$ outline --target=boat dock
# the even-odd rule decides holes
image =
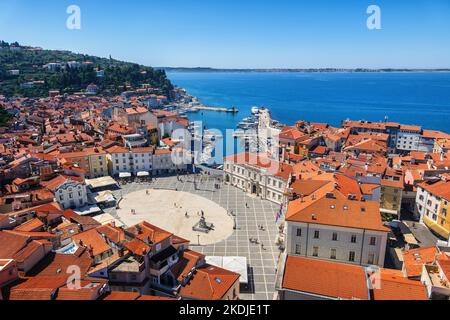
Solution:
[[[195,106],[191,107],[191,110],[196,111],[200,110],[213,111],[224,112],[233,113],[237,113],[240,111],[236,108],[235,107],[231,108],[217,107],[212,107],[200,105],[199,106]]]

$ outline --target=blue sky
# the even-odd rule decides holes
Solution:
[[[138,0],[117,1],[96,0],[0,0],[0,39],[55,49],[67,49],[72,51],[116,58],[154,66],[166,66],[240,68],[364,67],[375,68],[393,67],[424,68],[450,67],[450,1],[444,0],[282,0]],[[380,6],[382,14],[382,30],[368,30],[366,26],[366,8],[373,3]],[[81,30],[70,30],[66,29],[67,7],[73,3],[81,8]]]

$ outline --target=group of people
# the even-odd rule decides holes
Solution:
[[[182,209],[182,206],[178,204],[175,202],[174,203],[174,207],[177,208]]]
[[[197,211],[197,216],[201,216],[203,219],[205,215],[203,210],[199,210],[201,211]],[[185,217],[188,218],[191,216],[189,214],[187,210],[185,213]]]
[[[257,244],[259,244],[259,240],[256,238],[251,238],[249,239],[250,243]],[[265,244],[261,243],[261,249],[263,250],[267,250],[264,245]]]

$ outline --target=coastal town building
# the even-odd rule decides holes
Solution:
[[[66,153],[61,153],[57,156],[61,164],[62,163],[69,162],[75,164],[86,172],[86,178],[95,178],[104,176],[108,174],[108,167],[107,154],[102,148],[98,147],[93,148],[86,148],[81,151],[68,152]]]
[[[284,203],[284,194],[292,173],[292,166],[260,155],[245,153],[236,155],[229,156],[224,159],[224,181],[243,190],[249,194],[257,196],[279,204]]]
[[[361,200],[361,194],[350,193],[346,190],[351,190],[351,183],[346,181],[336,185],[334,181],[308,180],[298,187],[303,191],[295,200],[289,202],[286,213],[286,254],[326,260],[332,260],[355,265],[373,265],[384,266],[388,229],[382,224],[378,202]]]
[[[381,268],[370,268],[333,262],[294,256],[288,256],[286,260],[282,275],[277,286],[278,292],[278,298],[281,300],[428,300],[427,288],[420,282],[407,279],[401,271]]]
[[[423,266],[421,278],[421,282],[426,286],[427,290],[428,297],[433,300],[448,300],[450,297],[450,256],[444,253],[439,253],[436,257],[432,263],[426,264]]]
[[[438,179],[440,180],[433,180],[424,182],[418,185],[416,199],[416,214],[420,216],[420,220],[432,230],[446,239],[448,239],[450,235],[450,217],[449,213],[450,193],[450,181]]]
[[[73,209],[77,208],[82,207],[88,204],[87,191],[86,184],[78,179],[77,179],[60,175],[49,181],[42,182],[43,186],[53,192],[55,196],[55,201],[60,205],[62,209]]]
[[[158,124],[157,117],[152,114],[147,108],[141,107],[123,107],[125,108],[118,107],[114,107],[112,113],[112,120],[123,125],[128,126],[133,124],[142,125],[149,125],[151,124],[156,126]]]
[[[109,156],[110,166],[110,172],[111,176],[118,177],[122,173],[129,173],[136,174],[140,172],[144,172],[149,173],[153,171],[153,163],[154,149],[151,147],[140,148],[130,149],[118,146],[115,146],[107,150]]]
[[[403,173],[401,171],[388,168],[385,173],[381,181],[381,188],[380,211],[383,213],[390,214],[396,216],[400,216],[404,185]]]
[[[442,138],[448,137],[448,134],[438,131],[425,130],[419,126],[409,125],[402,125],[398,123],[386,122],[375,123],[364,121],[352,121],[348,120],[343,122],[343,128],[350,128],[352,132],[357,133],[371,132],[376,133],[384,133],[389,135],[389,139],[388,146],[390,151],[395,152],[403,152],[416,151],[433,152],[432,144],[434,146],[434,142]]]
[[[278,299],[414,300],[446,299],[450,296],[449,279],[450,193],[450,136],[443,132],[392,122],[344,121],[339,128],[329,124],[300,120],[287,127],[272,119],[268,108],[254,108],[247,124],[259,129],[267,129],[268,138],[258,131],[258,153],[247,145],[245,152],[225,156],[223,165],[192,165],[191,153],[181,147],[181,139],[172,136],[176,130],[194,128],[184,113],[202,110],[197,100],[180,88],[153,88],[154,82],[105,86],[109,70],[90,61],[61,62],[56,60],[38,68],[46,74],[69,69],[92,70],[92,78],[74,93],[63,88],[45,90],[44,97],[0,97],[0,107],[12,117],[0,130],[0,300],[236,300],[242,298],[241,289],[247,289],[246,296],[271,298],[276,291]],[[230,252],[228,238],[225,252],[216,245],[212,257],[210,247],[201,250],[200,235],[195,246],[188,240],[142,219],[138,208],[126,209],[132,223],[127,224],[119,214],[125,198],[134,191],[151,196],[152,189],[167,188],[179,195],[192,191],[191,186],[201,194],[228,206],[224,212],[230,220],[230,235],[234,220],[233,236],[239,244],[238,257],[230,256],[228,260],[243,262],[239,270],[251,270],[245,284],[241,282],[241,271],[228,270],[225,263],[216,265],[211,262]],[[193,217],[211,228],[222,228],[205,222],[204,212],[181,207],[174,196],[173,210],[181,211],[183,222]],[[67,285],[66,270],[72,266],[79,267],[82,287],[72,291]],[[44,80],[28,78],[17,84],[18,89],[37,90],[46,84]],[[236,203],[251,212],[252,218],[233,215],[234,204],[222,197],[236,194]],[[23,77],[25,70],[9,69],[8,77]],[[236,113],[236,109],[202,107],[206,109]],[[411,213],[416,213],[417,222],[403,222]],[[210,192],[197,185],[204,183],[215,187]],[[221,192],[221,182],[226,184],[227,192]],[[160,212],[165,219],[168,212]]]
[[[433,152],[436,153],[440,154],[447,153],[450,151],[450,137],[446,138],[436,139],[435,142],[433,149]]]

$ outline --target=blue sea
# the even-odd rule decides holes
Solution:
[[[201,120],[209,128],[215,128],[223,131],[228,128],[235,129],[237,124],[241,119],[250,115],[251,106],[265,106],[271,110],[273,118],[285,124],[291,124],[300,119],[315,122],[325,122],[338,127],[343,119],[382,121],[388,116],[389,121],[419,125],[427,129],[433,129],[450,132],[450,73],[428,73],[424,72],[404,73],[303,73],[211,72],[169,72],[168,77],[175,84],[186,89],[191,94],[198,97],[203,104],[220,107],[237,107],[241,111],[235,115],[216,112],[201,112],[189,115],[191,120]]]

